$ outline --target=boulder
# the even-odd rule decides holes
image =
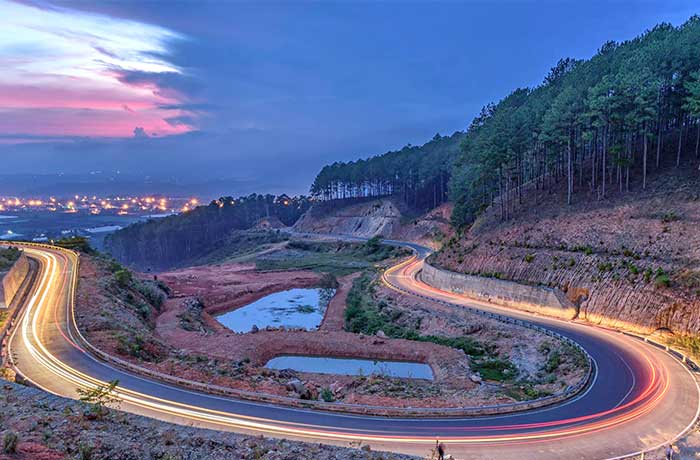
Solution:
[[[344,385],[337,381],[330,384],[329,388],[333,395],[337,397],[343,394],[343,393],[345,389]]]
[[[469,377],[472,382],[480,384],[481,382],[482,384],[482,377],[478,374],[473,374]]]
[[[311,399],[312,395],[310,390],[298,379],[293,379],[288,381],[286,386],[288,390],[296,393],[300,399]]]
[[[383,339],[387,338],[386,334],[382,330],[378,330],[376,334],[376,336]]]

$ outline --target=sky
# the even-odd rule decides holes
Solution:
[[[560,57],[590,58],[605,40],[627,40],[663,21],[678,25],[700,11],[697,1],[666,0],[652,1],[375,1],[148,1],[0,0],[0,156],[4,165],[0,173],[65,173],[114,172],[194,184],[217,183],[233,196],[253,192],[304,193],[323,164],[362,158],[429,140],[435,133],[448,134],[465,129],[483,105],[501,98],[517,87],[536,86]]]

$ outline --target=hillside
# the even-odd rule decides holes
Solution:
[[[529,185],[550,192],[564,182],[568,204],[573,201],[575,192],[587,190],[597,199],[603,199],[614,190],[629,191],[631,179],[638,177],[642,189],[646,188],[648,175],[670,165],[678,167],[684,160],[697,162],[700,140],[700,57],[692,51],[700,45],[700,17],[694,16],[679,27],[661,24],[633,39],[620,43],[606,42],[590,60],[561,59],[538,87],[517,89],[496,104],[488,104],[468,129],[451,183],[451,199],[455,204],[454,222],[458,225],[468,224],[498,196],[501,217],[507,220],[520,204],[523,187]]]
[[[584,196],[576,195],[575,204],[567,206],[565,189],[561,189],[545,203],[535,191],[524,194],[524,206],[512,220],[502,221],[498,207],[494,206],[481,216],[470,229],[447,243],[432,259],[433,264],[458,272],[562,288],[580,309],[579,318],[598,323],[651,333],[655,332],[697,336],[700,332],[700,234],[697,230],[700,219],[700,178],[694,169],[687,167],[650,178],[646,190],[637,189],[628,193],[613,193],[606,201],[586,200]]]
[[[459,153],[460,144],[466,135],[462,132],[456,132],[450,136],[435,135],[432,140],[420,146],[408,145],[399,150],[351,162],[336,162],[323,168],[319,173],[311,186],[311,194],[319,200],[328,201],[384,197],[390,196],[415,209],[424,211],[435,207],[447,201],[448,184],[451,176],[453,164]]]
[[[348,200],[344,206],[335,206],[328,208],[321,206],[314,206],[300,218],[293,228],[296,232],[311,233],[340,234],[367,238],[375,236],[417,242],[437,247],[444,238],[453,233],[449,221],[452,208],[450,204],[446,203],[424,214],[417,215],[409,210],[398,199],[382,198],[374,200],[355,202]]]
[[[108,236],[105,240],[105,246],[108,252],[121,262],[144,271],[151,270],[157,271],[178,266],[184,266],[203,260],[215,259],[216,255],[209,255],[215,250],[228,247],[232,241],[238,251],[246,243],[238,241],[238,231],[249,229],[267,229],[292,225],[311,206],[306,197],[296,197],[264,195],[251,195],[238,198],[225,197],[212,201],[209,205],[198,207],[191,211],[168,217],[131,225]],[[270,243],[276,242],[279,238],[271,237]]]

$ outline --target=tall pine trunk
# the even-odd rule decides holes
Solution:
[[[680,167],[680,162],[682,145],[683,133],[683,118],[681,114],[679,117],[679,133],[677,149],[676,163],[676,167]]]
[[[567,205],[571,205],[572,187],[572,182],[573,178],[572,171],[572,166],[571,161],[572,163],[571,142],[571,136],[569,133],[569,138],[567,144]]]
[[[646,129],[646,123],[645,121],[643,132],[643,189],[646,189],[647,171],[647,161],[648,147]]]

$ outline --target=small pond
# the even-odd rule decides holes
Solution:
[[[218,321],[231,330],[245,333],[250,332],[252,327],[257,326],[260,330],[269,327],[302,328],[308,330],[316,330],[323,319],[327,307],[335,292],[335,289],[322,289],[292,289],[271,294],[243,307],[216,317]]]
[[[432,369],[426,364],[409,362],[389,361],[378,361],[363,359],[353,359],[311,356],[279,356],[269,361],[265,367],[279,370],[290,369],[302,372],[349,375],[381,375],[393,377],[427,379],[432,381],[433,377]]]

